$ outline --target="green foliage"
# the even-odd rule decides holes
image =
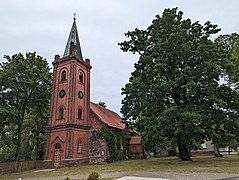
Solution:
[[[222,66],[224,66],[225,72],[224,77],[226,81],[232,85],[232,84],[238,88],[239,84],[239,75],[238,71],[239,67],[239,34],[235,33],[231,33],[233,34],[220,35],[215,41],[223,46],[223,47],[227,53],[227,59],[226,57],[225,62],[222,63]]]
[[[126,132],[116,129],[110,127],[106,124],[103,124],[100,130],[100,133],[102,137],[103,137],[107,144],[110,155],[111,160],[115,160],[122,159],[126,156],[126,152],[128,145],[129,140],[129,136]]]
[[[238,116],[239,102],[239,90],[238,92],[239,86],[239,34],[235,33],[231,33],[233,34],[220,35],[215,41],[223,46],[224,49],[227,53],[227,57],[222,64],[224,70],[223,75],[224,81],[224,85],[220,87],[218,95],[223,99],[222,107],[226,113],[223,113],[222,118],[218,118],[215,124],[212,125],[213,128],[211,132],[214,142],[220,146],[224,147],[227,146],[231,147],[236,150],[239,145],[239,120]],[[215,115],[219,116],[218,109]]]
[[[189,19],[183,19],[183,12],[177,10],[177,7],[172,9],[165,9],[162,16],[157,15],[150,26],[145,30],[136,29],[125,34],[130,40],[119,43],[122,50],[126,52],[138,53],[140,57],[137,63],[135,63],[135,70],[131,75],[129,81],[122,90],[123,98],[121,111],[126,122],[133,124],[138,128],[138,130],[145,133],[146,144],[156,147],[162,145],[161,140],[167,138],[171,143],[176,143],[179,149],[179,157],[183,160],[191,160],[188,151],[197,144],[202,143],[204,139],[219,139],[225,136],[228,141],[227,135],[232,134],[234,137],[239,130],[238,125],[238,92],[230,86],[221,85],[219,82],[221,76],[235,77],[235,73],[232,75],[226,73],[230,71],[229,67],[233,67],[228,59],[230,52],[221,43],[212,40],[211,36],[220,31],[217,25],[213,25],[209,21],[202,25],[197,22],[193,22]],[[212,135],[215,131],[220,138]]]
[[[63,180],[72,180],[68,177],[67,177]]]
[[[11,145],[5,145],[1,147],[0,152],[0,163],[12,161],[14,160],[14,156],[15,154],[16,148],[14,144],[9,144]]]
[[[22,140],[25,147],[23,153],[32,152],[29,156],[28,159],[36,160],[40,160],[44,159],[45,146],[46,140],[46,132],[48,119],[49,105],[48,103],[45,107],[42,107],[38,109],[31,109],[29,113],[27,113],[25,118],[24,121],[23,128],[24,126],[23,133],[23,138]],[[24,135],[26,134],[27,136]]]
[[[88,177],[87,180],[98,180],[100,175],[98,175],[100,174],[96,172],[92,172]]]
[[[36,128],[39,136],[44,134],[44,130],[39,128],[45,128],[46,114],[50,96],[51,76],[50,69],[46,60],[35,53],[27,53],[24,57],[21,53],[11,56],[5,56],[7,62],[1,64],[0,73],[0,102],[1,106],[0,110],[1,120],[0,127],[1,131],[0,138],[3,145],[0,151],[3,152],[5,148],[16,146],[15,151],[14,160],[27,159],[32,159],[30,152],[34,149],[32,136]],[[36,113],[32,117],[31,123],[27,123],[29,122],[25,114],[33,114],[34,110]],[[10,142],[11,146],[8,146]]]

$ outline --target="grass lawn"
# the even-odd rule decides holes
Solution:
[[[24,177],[39,177],[62,176],[78,175],[82,174],[89,175],[93,170],[99,173],[114,172],[144,171],[175,172],[181,172],[188,173],[192,172],[225,173],[239,174],[239,155],[231,155],[229,156],[225,156],[222,158],[217,158],[210,156],[193,157],[193,162],[183,162],[178,160],[177,157],[157,158],[151,158],[143,160],[131,160],[117,161],[109,164],[95,165],[81,165],[73,167],[65,168],[60,168],[56,170],[49,172],[34,172],[34,170],[15,173],[0,174],[0,179],[17,179],[17,177],[22,177],[24,180]]]

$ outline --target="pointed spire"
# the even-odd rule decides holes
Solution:
[[[69,56],[71,53],[73,49],[76,49],[77,50],[77,54],[79,58],[83,60],[81,48],[78,34],[77,30],[75,14],[74,13],[73,23],[68,39],[65,49],[63,57]]]

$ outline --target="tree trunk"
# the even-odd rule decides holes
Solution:
[[[24,109],[23,113],[20,113],[19,111],[18,115],[17,134],[16,150],[15,155],[15,161],[18,161],[19,160],[19,156],[21,145],[21,136],[23,121],[24,116],[25,108],[22,109]]]
[[[180,157],[181,161],[192,161],[192,160],[189,153],[189,147],[188,149],[185,145],[181,145],[180,149],[181,149],[180,153]]]
[[[178,159],[181,159],[181,144],[178,144],[178,151],[179,151],[178,155]]]
[[[21,135],[22,123],[20,122],[18,123],[17,132],[17,137],[16,148],[15,157],[15,161],[18,161],[19,159],[19,155],[21,143]]]
[[[216,143],[214,143],[214,147],[215,157],[223,157],[223,155],[221,155],[218,147]]]
[[[154,153],[154,157],[157,157],[157,152],[155,147],[153,151]]]
[[[36,128],[36,160],[39,160],[39,135],[38,124],[38,120],[39,120],[37,117]]]
[[[214,148],[215,156],[220,155],[220,152],[218,147],[214,142]]]

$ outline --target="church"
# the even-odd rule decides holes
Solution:
[[[53,64],[53,74],[49,122],[48,121],[45,161],[48,167],[60,167],[74,165],[82,163],[95,163],[104,162],[109,156],[109,151],[106,142],[101,137],[96,135],[103,124],[107,124],[110,127],[118,130],[119,131],[124,131],[125,125],[122,121],[121,117],[116,113],[90,101],[90,77],[91,65],[89,59],[83,59],[76,23],[76,19],[74,17],[73,22],[63,56],[56,55]]]

